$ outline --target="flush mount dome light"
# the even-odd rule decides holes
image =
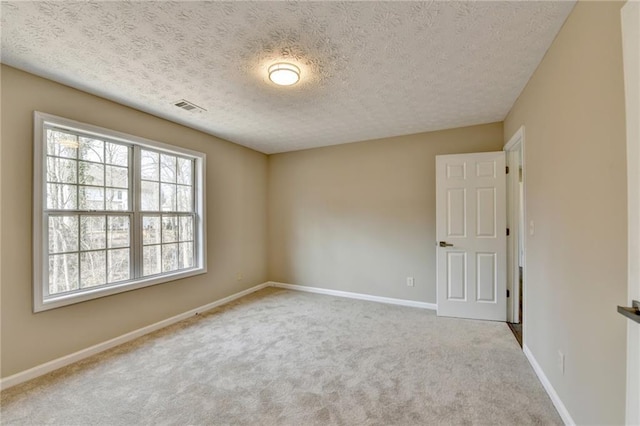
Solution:
[[[294,84],[298,82],[300,78],[300,69],[296,66],[292,64],[288,63],[276,63],[269,67],[268,71],[269,73],[269,79],[274,83],[278,85],[285,86],[289,86]]]

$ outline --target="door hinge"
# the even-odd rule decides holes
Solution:
[[[506,166],[506,174],[509,174],[509,168],[510,167]]]
[[[506,235],[509,236],[510,234],[510,230],[508,227],[506,230]]]
[[[507,289],[506,294],[507,298],[511,297],[510,296],[510,292],[509,289]]]

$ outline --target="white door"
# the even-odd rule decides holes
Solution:
[[[640,13],[640,2],[628,1],[622,9],[622,23],[626,111],[627,127],[628,217],[628,307],[633,300],[640,300],[640,145]],[[627,319],[627,384],[626,423],[630,425],[640,425],[640,324]]]
[[[506,321],[506,195],[505,152],[492,152],[436,156],[437,282],[438,315],[487,320]]]

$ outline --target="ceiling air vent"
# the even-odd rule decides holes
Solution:
[[[194,104],[186,100],[182,99],[174,103],[174,105],[185,110],[190,111],[201,112],[206,111],[205,109]]]

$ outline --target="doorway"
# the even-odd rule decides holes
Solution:
[[[525,275],[526,271],[525,264],[525,195],[524,144],[524,127],[521,127],[511,138],[504,148],[508,167],[507,182],[507,226],[508,230],[507,247],[507,288],[509,296],[507,300],[507,321],[509,326],[520,346],[523,346],[525,331],[525,302],[526,298]]]

